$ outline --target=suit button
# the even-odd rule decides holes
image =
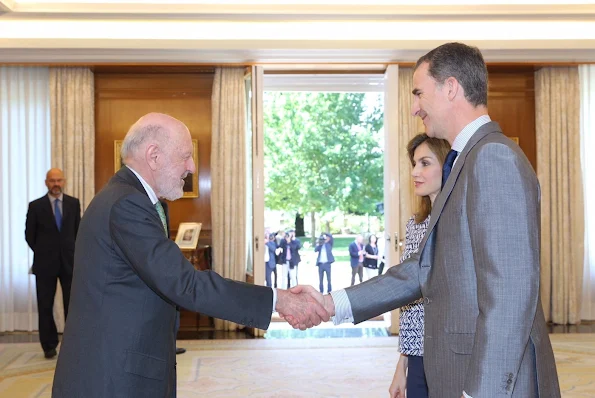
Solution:
[[[431,301],[429,297],[425,297],[424,299],[424,303],[425,305],[429,305],[431,302]]]

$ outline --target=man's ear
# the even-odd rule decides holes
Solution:
[[[157,168],[157,160],[160,155],[159,147],[155,144],[150,144],[149,146],[148,144],[145,154],[145,159],[151,170],[155,171]]]
[[[445,83],[444,83],[447,90],[448,90],[447,95],[447,96],[450,102],[451,101],[455,99],[460,89],[461,90],[462,89],[458,81],[454,77],[450,77],[446,79]]]

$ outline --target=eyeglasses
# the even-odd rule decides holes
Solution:
[[[59,179],[51,179],[45,180],[48,182],[52,184],[57,183],[62,183],[66,180],[61,178]]]

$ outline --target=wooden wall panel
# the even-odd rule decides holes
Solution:
[[[176,232],[180,222],[203,222],[200,243],[211,244],[211,178],[210,163],[211,141],[211,98],[213,77],[212,73],[179,74],[119,73],[95,73],[96,113],[96,191],[100,190],[114,173],[114,140],[123,139],[129,127],[143,115],[150,112],[160,112],[168,114],[184,122],[188,127],[193,138],[198,139],[198,166],[199,198],[182,198],[169,204],[172,234]]]
[[[489,79],[488,106],[490,118],[499,123],[504,133],[510,137],[518,137],[520,146],[535,169],[536,169],[536,143],[534,73],[533,68],[522,67],[516,68],[512,67],[504,70],[490,70]]]

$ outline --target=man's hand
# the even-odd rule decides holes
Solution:
[[[309,286],[297,286],[289,291],[280,289],[277,290],[277,299],[276,310],[280,315],[283,318],[295,328],[302,330],[318,325],[323,321],[325,322],[329,320],[330,316],[323,306],[324,301],[321,294]]]

